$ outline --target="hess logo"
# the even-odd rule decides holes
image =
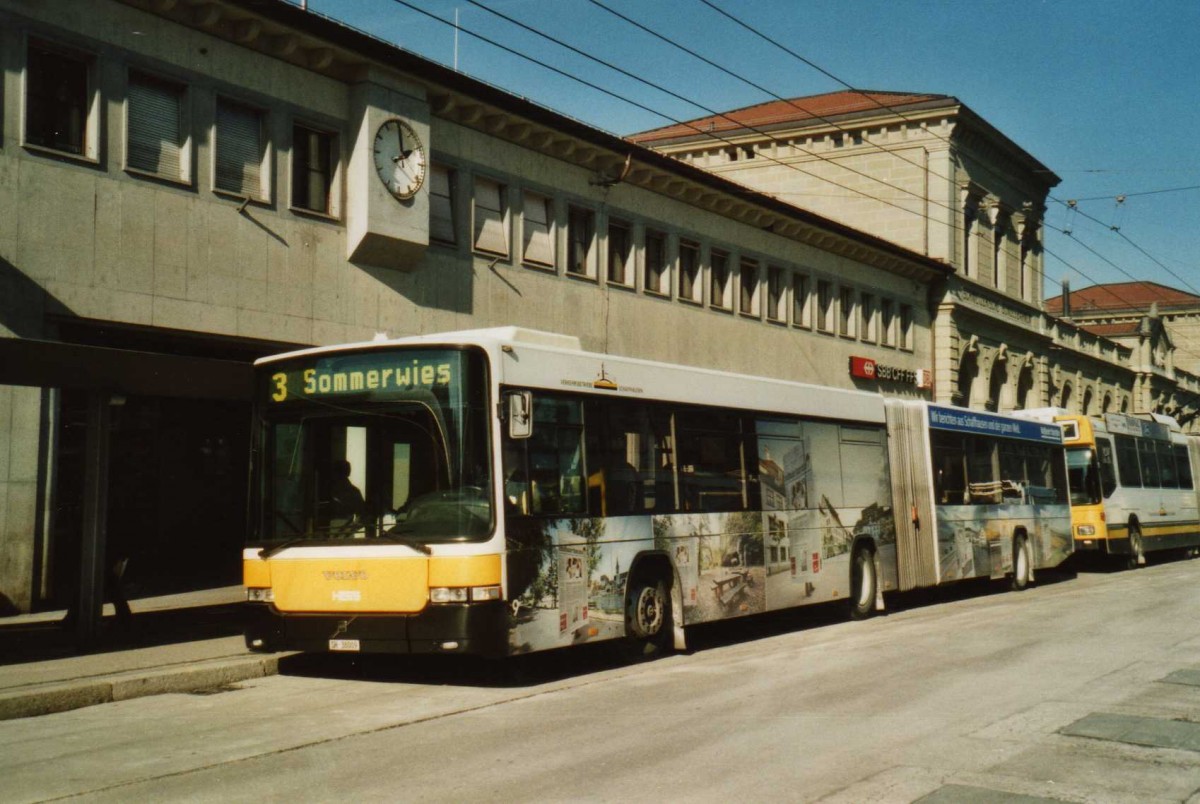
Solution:
[[[324,579],[328,581],[346,581],[367,580],[368,574],[362,570],[345,570],[333,571],[327,570],[322,572]]]

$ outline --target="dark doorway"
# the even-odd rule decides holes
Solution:
[[[127,595],[144,597],[240,583],[241,550],[245,534],[250,412],[248,403],[133,396],[116,398],[110,410],[112,419],[107,522],[106,565],[127,558],[123,579]],[[87,391],[62,391],[55,490],[50,561],[49,605],[68,606],[78,586],[78,558],[82,513],[74,502],[81,499],[86,428]]]

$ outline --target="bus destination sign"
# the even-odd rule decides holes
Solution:
[[[279,370],[268,372],[266,393],[269,400],[276,403],[299,399],[325,399],[333,397],[361,397],[377,399],[395,398],[415,389],[447,389],[455,385],[459,367],[455,356],[445,353],[380,351],[336,356],[316,356],[282,365]]]

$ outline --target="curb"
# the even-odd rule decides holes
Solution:
[[[207,660],[184,665],[126,672],[107,677],[48,684],[0,692],[0,721],[51,714],[96,705],[167,693],[186,693],[213,688],[241,681],[278,674],[280,655],[267,655]]]

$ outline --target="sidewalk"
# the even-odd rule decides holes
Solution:
[[[41,715],[97,704],[168,692],[190,692],[216,688],[242,680],[276,674],[281,654],[254,654],[247,651],[242,636],[241,608],[245,593],[240,585],[155,598],[129,601],[134,615],[125,623],[116,622],[111,605],[106,605],[103,633],[97,650],[79,655],[73,646],[74,634],[60,625],[64,611],[0,618],[0,720]]]

